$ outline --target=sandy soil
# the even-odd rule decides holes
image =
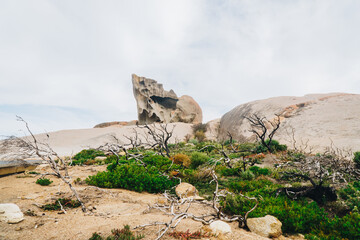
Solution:
[[[167,221],[171,219],[155,209],[146,214],[147,206],[163,200],[162,196],[158,194],[140,193],[119,189],[101,189],[84,184],[75,186],[83,199],[88,209],[93,209],[84,214],[80,208],[67,210],[67,214],[59,214],[60,212],[44,211],[35,205],[49,203],[60,197],[70,197],[71,193],[68,187],[62,183],[59,179],[51,176],[49,178],[54,181],[50,186],[41,186],[35,183],[37,176],[22,174],[17,174],[0,178],[0,203],[16,203],[24,213],[28,210],[35,212],[36,216],[25,216],[25,220],[17,224],[8,224],[0,221],[0,240],[25,239],[31,240],[60,239],[89,239],[94,231],[108,236],[113,228],[121,228],[128,223],[131,227],[156,221]],[[88,176],[105,169],[105,166],[76,166],[70,167],[69,172],[73,179],[80,178],[83,180]],[[211,239],[267,239],[238,228],[236,223],[231,224],[233,233],[225,236],[219,236]],[[187,231],[185,230],[195,231],[203,228],[202,224],[189,219],[185,219],[178,225],[177,230]],[[158,227],[150,227],[134,231],[145,234],[145,239],[155,239]],[[206,208],[194,205],[191,210],[195,213],[207,212],[212,210]],[[40,165],[35,171],[43,173],[51,170],[45,165]],[[167,236],[162,239],[173,239]]]

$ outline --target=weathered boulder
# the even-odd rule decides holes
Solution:
[[[177,185],[177,187],[175,189],[176,195],[181,198],[192,198],[195,200],[203,200],[205,199],[199,196],[198,195],[198,190],[191,184],[184,182]]]
[[[231,228],[229,224],[223,221],[219,220],[212,222],[209,226],[211,230],[214,234],[218,234],[220,233],[224,234],[233,232],[232,231]]]
[[[0,204],[0,221],[3,221],[9,223],[18,223],[24,220],[24,216],[20,209],[16,204],[11,203],[7,203],[5,204]]]
[[[213,140],[215,141],[220,140],[222,139],[218,139],[220,123],[220,119],[215,119],[206,123],[206,133],[205,131],[206,139],[209,140]]]
[[[173,90],[167,91],[164,90],[162,84],[157,83],[157,81],[147,78],[138,76],[133,73],[132,78],[134,96],[137,102],[138,118],[139,124],[147,124],[155,122],[168,123],[174,122],[197,123],[202,123],[202,111],[200,107],[192,97],[185,95],[179,98],[177,96]]]
[[[282,231],[281,228],[282,224],[276,217],[269,215],[264,216],[266,217],[254,218],[248,218],[247,221],[247,225],[251,232],[253,232],[261,236],[266,237],[274,237],[274,238],[278,237],[282,235]]]

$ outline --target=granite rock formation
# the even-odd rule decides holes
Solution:
[[[133,74],[132,79],[134,96],[137,102],[138,118],[138,123],[141,124],[157,122],[164,123],[180,122],[189,123],[202,123],[202,111],[200,107],[192,97],[185,95],[178,98],[173,90],[167,91],[164,90],[162,84],[157,83],[157,81]]]
[[[360,127],[359,123],[360,115],[360,94],[331,93],[329,94],[316,94],[306,95],[302,97],[293,97],[289,96],[283,97],[277,97],[245,103],[240,105],[223,115],[220,121],[219,133],[218,140],[227,139],[228,131],[237,140],[255,140],[254,134],[249,131],[251,129],[249,122],[245,117],[255,113],[265,117],[269,120],[275,119],[275,114],[280,114],[281,123],[280,128],[273,138],[287,145],[291,148],[300,147],[311,146],[314,151],[321,151],[333,144],[333,147],[344,149],[351,149],[354,151],[360,151]]]

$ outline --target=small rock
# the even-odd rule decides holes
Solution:
[[[0,221],[4,221],[8,223],[18,223],[24,220],[24,216],[19,207],[15,204],[11,203],[6,203],[8,204],[0,204]]]
[[[181,198],[194,196],[198,196],[198,192],[196,188],[192,185],[188,183],[183,182],[178,185],[175,190],[177,196]]]
[[[107,159],[107,157],[105,156],[98,156],[94,158],[96,159],[95,160],[103,161]]]
[[[247,219],[247,225],[251,232],[253,232],[261,236],[266,237],[271,237],[275,238],[281,236],[282,234],[281,228],[282,224],[276,217],[269,215],[264,216],[266,217],[255,218],[251,218]]]
[[[233,232],[231,230],[231,229],[230,225],[225,222],[219,220],[211,223],[209,227],[214,234],[218,234],[220,233],[224,234]]]

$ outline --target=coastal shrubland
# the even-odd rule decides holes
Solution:
[[[360,187],[359,176],[356,171],[343,171],[346,164],[346,169],[353,169],[357,166],[355,160],[347,162],[338,167],[339,162],[344,160],[333,154],[312,154],[290,150],[284,145],[273,139],[270,145],[271,152],[260,143],[238,143],[233,140],[221,143],[208,141],[191,141],[169,145],[170,157],[156,149],[151,150],[142,148],[127,149],[126,154],[117,159],[108,155],[109,162],[106,170],[85,179],[87,184],[105,188],[122,188],[139,192],[160,193],[166,192],[173,193],[175,186],[182,182],[187,182],[194,185],[201,196],[210,201],[214,198],[213,194],[220,188],[228,193],[222,197],[218,197],[221,214],[233,216],[262,217],[266,215],[272,215],[278,218],[282,223],[282,231],[286,234],[302,233],[309,239],[360,239],[360,215],[358,211],[360,203]],[[271,167],[268,163],[265,168],[262,162],[271,154],[273,161]],[[311,194],[315,191],[319,191],[317,197]],[[314,163],[321,166],[316,169]],[[308,172],[303,169],[311,168]]]

